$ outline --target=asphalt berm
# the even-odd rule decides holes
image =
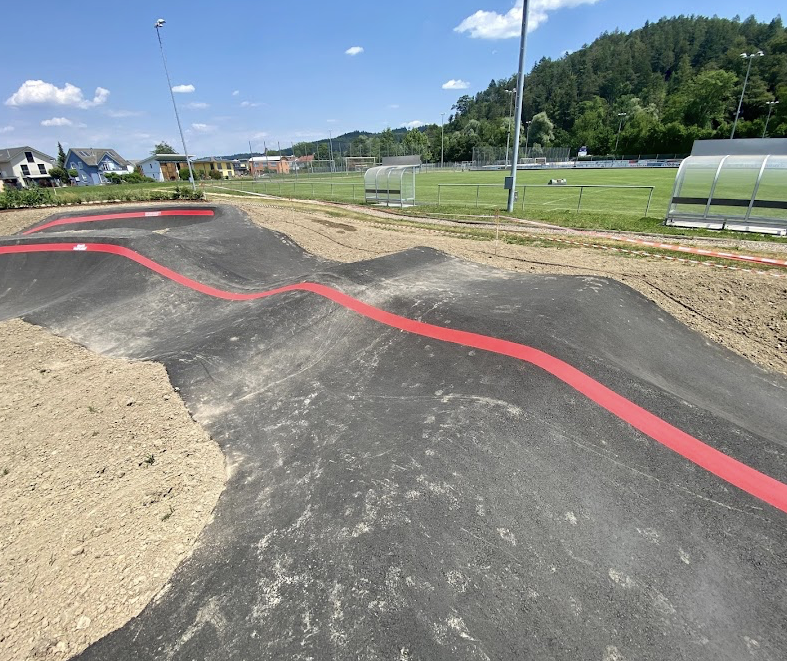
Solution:
[[[164,590],[135,619],[82,652],[83,659],[729,659],[787,657],[786,486],[787,383],[681,325],[644,297],[614,280],[595,277],[523,275],[472,264],[424,247],[349,265],[312,257],[282,235],[256,227],[235,208],[215,205],[213,215],[157,214],[55,224],[39,231],[0,239],[0,319],[21,317],[105,355],[162,362],[195,418],[220,445],[233,470],[212,521]]]

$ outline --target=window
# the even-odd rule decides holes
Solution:
[[[29,168],[27,164],[23,164],[22,163],[21,168],[23,175],[27,176],[31,175],[30,174]]]
[[[214,170],[215,169],[215,165],[214,163],[210,163],[210,170]]]
[[[69,166],[70,169],[77,169],[77,167],[76,163],[72,162],[71,162]]]
[[[44,164],[38,164],[38,167],[40,174],[46,175],[47,173],[46,168]]]
[[[28,163],[34,163],[34,158],[32,152],[25,152],[25,155]]]

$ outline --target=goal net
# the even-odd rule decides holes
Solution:
[[[345,157],[346,172],[366,172],[369,168],[373,167],[377,164],[375,157]]]

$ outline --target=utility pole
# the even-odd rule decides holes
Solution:
[[[516,184],[519,144],[521,134],[522,112],[524,85],[524,71],[526,51],[527,28],[528,20],[528,8],[529,4],[528,0],[524,0],[522,11],[522,24],[517,87],[516,110],[515,135],[513,151],[513,162],[511,168],[512,187],[509,191],[507,210],[509,213],[513,212],[516,192]]]
[[[167,22],[163,19],[159,18],[155,23],[155,27],[159,43],[167,81],[179,130],[180,135],[189,172],[189,178],[194,192],[196,192],[196,188],[194,175],[191,162],[188,153],[181,125],[169,74],[160,33],[160,28]]]

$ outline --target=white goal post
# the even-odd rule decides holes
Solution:
[[[370,168],[377,166],[377,161],[375,157],[348,156],[344,158],[345,162],[345,168],[346,172],[365,172]]]

